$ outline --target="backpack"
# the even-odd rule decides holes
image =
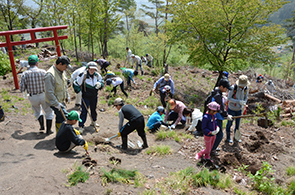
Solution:
[[[233,91],[234,89],[233,93],[232,98],[236,99],[235,94],[236,96],[237,88],[237,84],[234,84],[234,88]],[[243,89],[244,91],[244,95],[248,94],[247,93],[248,87],[247,86]],[[228,101],[227,99],[226,106],[226,112],[228,109],[229,99]]]
[[[0,106],[0,121],[4,121],[5,116],[4,112],[2,108],[2,106]]]

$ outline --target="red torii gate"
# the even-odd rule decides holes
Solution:
[[[0,43],[0,47],[7,47],[11,65],[13,76],[14,77],[15,89],[19,89],[19,85],[18,81],[17,76],[15,65],[14,57],[13,53],[12,46],[21,45],[32,43],[46,42],[49,41],[55,41],[56,49],[58,56],[61,56],[61,52],[59,44],[59,40],[67,39],[68,38],[66,35],[62,36],[58,36],[57,31],[58,30],[63,29],[67,29],[67,25],[62,25],[64,26],[60,26],[46,27],[29,29],[17,30],[0,32],[0,36],[5,36],[6,40],[6,42],[4,43]],[[24,34],[22,33],[30,33],[31,39],[32,40],[30,40],[11,42],[10,37],[10,35],[20,34]],[[36,32],[41,32],[43,31],[53,31],[53,33],[54,37],[41,38],[37,39],[36,40],[35,33]]]

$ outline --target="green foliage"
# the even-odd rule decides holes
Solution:
[[[200,172],[193,176],[194,185],[198,186],[198,187],[210,185],[214,187],[217,187],[217,183],[218,183],[220,179],[220,175],[219,175],[218,171],[215,170],[211,172],[206,168],[205,168],[200,171]]]
[[[134,180],[137,174],[137,171],[135,170],[130,170],[120,169],[114,168],[110,171],[109,172],[102,168],[103,175],[101,176],[102,182],[104,186],[108,183],[111,182],[113,183],[118,182],[128,184],[132,182],[129,180]]]
[[[295,124],[295,122],[292,120],[283,120],[282,122],[281,120],[281,125],[284,126],[294,126]]]
[[[162,156],[172,154],[172,151],[170,146],[162,145],[158,146],[154,146],[150,147],[146,150],[146,152],[149,156],[151,154],[158,155]]]
[[[287,194],[294,195],[295,193],[295,180],[291,181],[291,182],[288,186],[287,190]]]
[[[289,166],[291,167],[287,167],[286,171],[288,176],[294,176],[295,174],[295,166]]]
[[[78,185],[76,184],[80,182],[84,183],[88,178],[89,180],[89,172],[86,171],[84,166],[76,166],[75,164],[74,169],[73,173],[72,173],[67,176],[68,180],[69,186],[73,186]]]
[[[4,75],[9,71],[11,71],[10,60],[9,61],[9,56],[5,54],[1,51],[0,52],[0,75]]]

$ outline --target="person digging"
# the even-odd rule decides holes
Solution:
[[[56,135],[56,139],[55,144],[59,151],[62,152],[68,152],[70,151],[77,146],[83,146],[83,147],[88,155],[88,144],[79,133],[77,130],[74,130],[73,125],[75,125],[78,121],[81,122],[80,116],[79,116],[78,112],[73,110],[68,114],[67,119],[67,120],[62,123]]]
[[[116,107],[119,112],[119,131],[121,135],[122,141],[122,145],[117,146],[118,148],[123,150],[127,150],[127,147],[128,135],[136,129],[138,134],[142,139],[143,143],[142,149],[148,148],[148,146],[145,131],[144,132],[145,125],[144,118],[142,114],[132,105],[131,104],[125,105],[124,101],[120,98],[116,98],[114,102],[114,106]],[[124,118],[128,120],[128,121],[123,127]]]

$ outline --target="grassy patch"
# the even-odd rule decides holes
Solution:
[[[113,168],[111,171],[107,171],[103,168],[101,169],[103,173],[101,177],[103,185],[105,186],[106,184],[111,182],[114,183],[118,182],[128,184],[132,184],[134,183],[136,187],[141,186],[142,186],[144,182],[143,175],[138,173],[138,171],[134,170],[130,170]],[[133,179],[134,181],[134,182],[132,181]]]
[[[181,142],[183,138],[184,139],[193,139],[194,137],[193,135],[184,133],[177,133],[174,131],[170,131],[160,130],[155,133],[156,137],[156,140],[165,140],[167,138],[171,138],[175,140],[177,142]]]
[[[80,182],[84,183],[88,178],[89,180],[89,174],[86,170],[84,166],[77,166],[75,163],[73,172],[67,175],[69,186],[73,186],[78,185],[76,184]]]
[[[168,155],[172,154],[172,151],[170,146],[165,145],[162,145],[158,146],[153,146],[147,149],[146,152],[149,155],[157,155],[161,156]]]
[[[291,167],[287,167],[286,171],[288,176],[294,176],[295,174],[295,166],[289,166]]]

